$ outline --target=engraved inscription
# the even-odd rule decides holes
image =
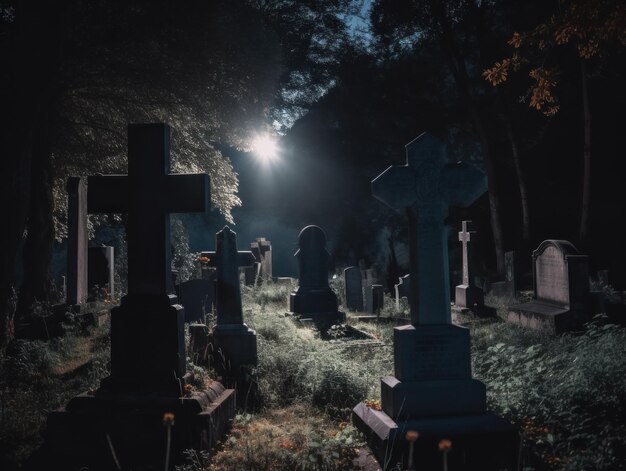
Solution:
[[[441,332],[443,333],[432,333],[419,335],[416,344],[415,356],[416,362],[414,372],[416,379],[424,380],[447,379],[455,379],[467,377],[469,374],[469,355],[468,346],[461,337]]]
[[[565,305],[569,304],[569,292],[567,272],[567,265],[565,262],[563,254],[557,247],[547,247],[543,253],[537,257],[535,263],[537,299],[554,302]]]

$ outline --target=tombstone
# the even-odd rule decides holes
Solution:
[[[519,442],[518,434],[509,422],[486,412],[486,393],[484,384],[471,377],[470,339],[469,330],[451,323],[448,266],[447,227],[443,224],[450,206],[468,206],[486,190],[485,176],[478,170],[466,164],[447,164],[444,144],[425,133],[407,145],[407,165],[390,167],[372,182],[372,194],[391,208],[408,216],[410,232],[410,300],[411,324],[394,328],[394,362],[395,376],[387,376],[381,379],[381,411],[373,409],[362,402],[353,409],[353,422],[366,435],[369,445],[380,463],[406,462],[409,445],[405,437],[406,430],[420,431],[419,446],[412,459],[425,469],[436,469],[442,461],[436,447],[440,439],[453,437],[455,453],[449,461],[465,458],[468,462],[450,462],[451,469],[491,469],[499,467],[515,469]]]
[[[363,303],[363,298],[362,277],[360,269],[357,267],[353,266],[345,269],[344,272],[345,296],[346,302],[346,308],[351,311],[358,312],[362,312],[364,308]]]
[[[204,323],[206,314],[211,312],[214,298],[214,284],[208,280],[202,279],[192,279],[175,286],[179,302],[184,308],[184,315],[185,323]]]
[[[66,407],[49,414],[46,433],[47,449],[54,453],[53,459],[64,464],[51,467],[55,469],[102,468],[114,469],[111,449],[126,468],[161,467],[163,457],[153,450],[165,450],[163,418],[164,411],[175,414],[175,425],[172,429],[171,453],[174,462],[181,463],[185,448],[211,449],[227,429],[234,414],[234,392],[215,382],[205,389],[182,393],[193,378],[186,371],[184,312],[172,292],[170,250],[170,213],[207,211],[209,203],[209,180],[206,174],[170,174],[170,127],[165,124],[135,124],[128,127],[128,175],[112,175],[88,177],[88,208],[91,213],[127,213],[128,277],[128,293],[122,298],[121,305],[111,310],[111,375],[102,380],[98,391],[75,396]]]
[[[410,286],[410,274],[398,278],[398,284],[394,285],[395,290],[395,294],[396,310],[399,311],[400,307],[400,298],[409,298]]]
[[[106,296],[109,300],[113,300],[115,295],[114,274],[114,246],[104,246],[98,247],[88,247],[88,279],[89,293],[91,293],[97,285],[100,289],[106,288]]]
[[[253,405],[257,398],[256,382],[251,376],[251,370],[257,366],[258,362],[256,333],[243,322],[242,304],[239,277],[239,267],[252,265],[256,260],[251,252],[237,252],[236,233],[226,226],[216,234],[216,252],[202,252],[208,254],[210,259],[209,263],[216,267],[216,300],[215,305],[216,325],[212,334],[212,339],[214,351],[212,364],[228,385],[232,384],[238,392],[237,399],[238,406],[244,407]]]
[[[374,314],[379,314],[383,306],[384,298],[383,290],[383,286],[379,284],[372,284],[365,288],[365,299],[366,303],[365,310],[367,313]]]
[[[326,249],[326,235],[320,227],[313,225],[309,225],[302,229],[298,238],[299,248],[294,255],[298,259],[299,269],[299,287],[290,295],[290,313],[297,315],[302,319],[310,319],[321,331],[325,331],[331,325],[345,320],[345,314],[338,311],[338,302],[335,294],[330,287],[328,281],[328,271],[330,255]]]
[[[251,243],[251,250],[256,259],[260,264],[258,276],[262,277],[264,279],[272,279],[272,251],[271,242],[263,237],[260,237]]]
[[[462,230],[458,234],[459,241],[462,243],[462,284],[457,286],[455,290],[455,305],[464,308],[471,308],[484,306],[484,301],[483,290],[474,284],[474,276],[473,269],[474,257],[472,257],[472,245],[470,244],[471,234],[475,234],[475,231],[469,231],[468,227],[471,221],[462,221]]]
[[[244,282],[246,286],[253,286],[257,284],[260,275],[261,265],[259,262],[254,262],[251,266],[247,267],[240,267],[244,275]]]
[[[88,294],[88,248],[87,189],[83,178],[75,177],[69,177],[67,183],[66,188],[68,195],[68,225],[67,258],[66,305],[81,305],[86,301]]]
[[[518,274],[519,264],[516,263],[517,255],[516,251],[508,251],[504,253],[504,261],[505,277],[504,281],[499,281],[486,283],[486,292],[493,296],[502,297],[516,298],[519,290],[518,284],[521,276]]]
[[[580,329],[587,319],[586,308],[589,294],[588,257],[580,254],[573,244],[564,240],[544,240],[532,254],[533,264],[533,275],[534,297],[531,302],[511,305],[508,309],[507,321],[553,334],[559,334],[566,331]]]

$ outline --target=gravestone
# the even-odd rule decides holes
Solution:
[[[204,323],[206,314],[211,312],[214,296],[214,287],[212,282],[204,279],[192,279],[179,284],[175,286],[179,302],[184,308],[184,315],[185,323]]]
[[[192,378],[186,371],[185,355],[184,312],[172,292],[170,253],[170,212],[205,212],[209,204],[209,180],[206,174],[170,174],[170,127],[165,124],[135,124],[128,127],[128,175],[89,176],[88,211],[99,213],[127,213],[128,279],[128,292],[111,312],[111,372],[95,393],[87,393],[74,397],[65,408],[51,413],[48,418],[46,434],[47,448],[55,454],[54,459],[62,462],[53,469],[103,468],[114,469],[111,450],[114,446],[116,457],[127,469],[162,465],[162,456],[153,451],[166,449],[162,414],[169,412],[175,415],[171,450],[173,461],[180,463],[184,449],[211,449],[224,433],[234,415],[234,393],[215,381],[208,389],[183,391]]]
[[[363,296],[362,277],[360,269],[357,267],[353,266],[345,269],[344,272],[345,296],[346,302],[346,308],[351,311],[358,312],[362,312],[364,308],[363,303]]]
[[[113,300],[115,295],[114,272],[114,246],[104,246],[98,247],[88,247],[88,279],[89,293],[91,294],[95,287],[106,290],[104,294],[108,300]]]
[[[468,206],[486,190],[485,177],[479,170],[464,164],[447,164],[444,144],[424,133],[407,145],[407,165],[390,167],[372,182],[372,194],[395,211],[407,214],[409,221],[411,286],[410,291],[411,324],[394,328],[394,362],[395,376],[387,376],[381,379],[381,411],[373,409],[362,402],[353,409],[353,422],[366,436],[372,450],[380,463],[408,462],[409,445],[404,433],[409,430],[419,431],[420,437],[413,452],[413,461],[425,469],[435,469],[441,464],[436,445],[441,438],[452,439],[456,455],[450,455],[452,469],[491,469],[508,466],[515,468],[519,438],[515,430],[507,421],[486,412],[486,394],[484,384],[471,378],[470,330],[451,324],[448,266],[447,227],[443,224],[450,206]]]
[[[68,227],[67,256],[66,305],[80,305],[86,301],[88,294],[88,248],[87,189],[83,178],[75,177],[69,177],[67,183],[66,188],[68,195]]]
[[[264,237],[260,237],[251,243],[251,250],[256,259],[260,264],[258,276],[259,276],[267,280],[271,280],[273,275],[272,268],[272,251],[271,242]]]
[[[400,308],[400,298],[409,298],[410,284],[410,274],[398,278],[398,284],[394,285],[395,290],[395,294],[396,310],[398,311]]]
[[[257,262],[253,262],[251,266],[242,267],[239,269],[243,272],[244,278],[244,282],[246,286],[252,286],[256,285],[259,279],[260,274],[261,264]]]
[[[573,244],[564,240],[544,240],[533,253],[533,275],[534,297],[531,302],[511,305],[508,309],[507,321],[553,334],[559,334],[566,331],[579,329],[587,320],[586,306],[589,294],[588,257],[580,254]]]
[[[487,284],[487,291],[490,295],[498,297],[504,297],[515,298],[519,289],[518,285],[520,278],[518,271],[519,264],[516,261],[517,255],[515,251],[508,251],[504,253],[504,261],[505,277],[504,281],[491,282]]]
[[[298,259],[299,269],[299,287],[290,295],[290,313],[296,315],[301,319],[310,319],[323,333],[331,325],[345,320],[345,314],[338,311],[338,303],[336,295],[329,286],[328,277],[328,271],[330,255],[326,249],[326,235],[320,227],[313,225],[309,225],[302,229],[298,238],[299,248],[294,255]]]
[[[468,308],[481,307],[484,303],[483,290],[475,285],[473,269],[474,259],[472,252],[471,235],[476,233],[468,230],[471,221],[462,221],[462,230],[458,234],[459,241],[462,243],[462,284],[457,286],[455,290],[455,305],[464,308]]]
[[[258,362],[256,333],[243,322],[242,304],[239,277],[239,266],[249,266],[255,262],[255,258],[251,252],[237,252],[236,233],[226,226],[216,234],[216,252],[202,252],[210,257],[209,263],[216,267],[216,325],[212,334],[215,354],[213,365],[221,376],[229,383],[233,384],[238,392],[237,402],[242,407],[247,399],[254,401],[256,397],[255,383],[250,376],[250,369],[256,367]]]
[[[372,284],[365,288],[366,292],[365,295],[366,303],[365,312],[372,314],[379,314],[383,306],[384,301],[384,297],[383,286],[379,284]]]

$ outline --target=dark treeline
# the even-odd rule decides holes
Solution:
[[[477,221],[485,270],[493,277],[502,273],[502,252],[513,249],[528,253],[544,238],[568,238],[591,257],[592,268],[609,268],[614,284],[625,284],[626,237],[619,230],[626,211],[618,169],[626,142],[623,134],[625,13],[622,2],[581,0],[545,2],[454,0],[372,1],[364,19],[369,28],[356,38],[348,33],[345,20],[369,4],[356,1],[247,1],[201,2],[66,2],[36,6],[20,2],[0,2],[1,91],[2,223],[0,290],[1,331],[3,340],[14,316],[27,315],[33,300],[45,300],[53,245],[64,238],[64,179],[70,175],[125,171],[125,124],[134,121],[162,120],[171,123],[175,131],[173,151],[176,171],[206,171],[212,176],[213,202],[227,221],[241,222],[264,213],[289,227],[318,223],[330,232],[336,264],[353,264],[362,258],[388,272],[390,280],[403,269],[401,258],[407,230],[401,217],[390,213],[370,196],[370,181],[390,164],[404,161],[404,145],[425,130],[447,141],[450,158],[470,160],[483,168],[489,179],[489,193],[469,210],[451,211],[450,224],[455,228],[464,217]],[[249,149],[252,133],[299,116],[281,139],[282,159],[271,185],[258,188],[258,174],[236,166]],[[18,263],[23,267],[23,282],[17,287],[15,273]],[[16,309],[12,294],[14,286],[20,294]]]

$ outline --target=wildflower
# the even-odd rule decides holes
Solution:
[[[449,452],[452,448],[452,443],[450,440],[446,439],[443,439],[439,441],[439,450],[445,452]]]
[[[183,393],[185,397],[189,397],[191,394],[193,389],[191,384],[185,384],[183,387]]]
[[[371,409],[379,411],[382,410],[382,406],[380,401],[378,400],[365,400],[364,402],[366,406],[370,408]]]
[[[409,430],[406,434],[406,439],[410,442],[415,442],[419,437],[419,432],[413,430]]]
[[[174,424],[175,415],[174,414],[170,412],[166,412],[163,416],[163,424],[168,427],[173,426]]]

